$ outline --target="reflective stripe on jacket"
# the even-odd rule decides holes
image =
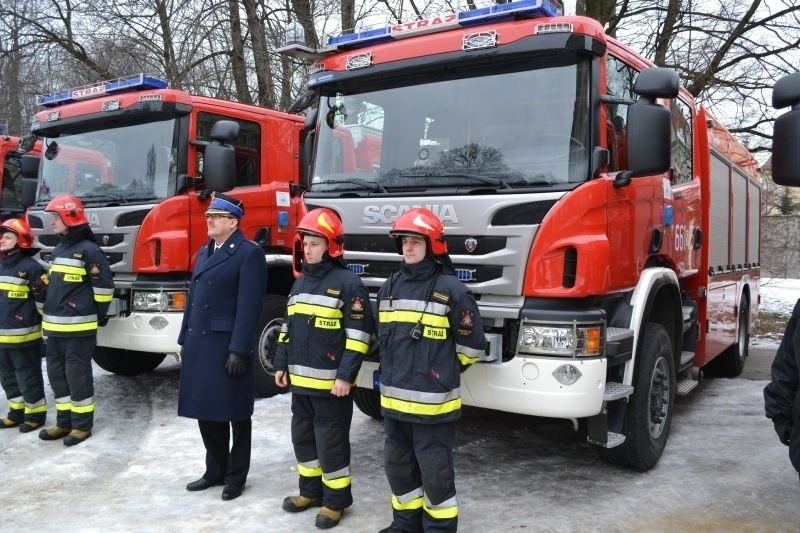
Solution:
[[[460,388],[460,373],[473,364],[484,351],[485,341],[482,322],[477,305],[469,289],[450,273],[436,272],[442,268],[431,258],[414,265],[402,264],[400,271],[387,280],[378,292],[378,327],[381,354],[380,377],[382,415],[406,421],[429,423],[452,421],[460,416],[461,403]]]
[[[291,390],[297,393],[321,396],[329,396],[335,380],[339,378],[354,384],[363,359],[369,348],[373,325],[373,317],[368,292],[359,277],[335,261],[327,260],[317,264],[304,264],[301,277],[295,281],[290,293],[285,319],[278,341],[275,368],[289,372]]]

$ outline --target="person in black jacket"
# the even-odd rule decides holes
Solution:
[[[795,306],[772,364],[771,373],[772,377],[771,382],[764,388],[765,408],[766,416],[772,420],[777,434],[781,442],[789,447],[790,462],[800,475],[800,299]]]
[[[302,265],[302,273],[292,287],[274,361],[276,384],[281,387],[292,386],[292,418],[291,433],[299,472],[299,495],[286,497],[281,505],[285,511],[294,513],[322,505],[315,522],[318,528],[325,529],[337,526],[345,509],[352,504],[349,434],[353,411],[352,387],[369,346],[373,322],[368,292],[358,277],[343,265],[343,227],[337,216],[328,209],[314,209],[304,216],[297,228],[305,259]]]
[[[390,232],[403,259],[400,270],[386,281],[378,292],[377,301],[379,315],[381,412],[384,418],[385,436],[384,457],[386,474],[392,493],[393,522],[381,532],[457,531],[458,516],[453,457],[455,422],[461,415],[460,375],[484,353],[486,344],[481,317],[474,296],[457,278],[448,253],[442,222],[428,209],[414,207],[398,217]]]
[[[20,219],[8,219],[0,227],[0,322],[0,381],[9,401],[9,414],[0,421],[0,428],[9,428],[18,426],[21,433],[31,432],[44,424],[47,410],[45,399],[41,357],[42,339],[40,307],[47,278],[44,268],[31,256],[39,251],[33,247],[33,235],[28,223]]]
[[[47,337],[46,348],[47,372],[56,402],[56,426],[41,430],[38,437],[44,440],[55,440],[63,438],[63,443],[69,447],[78,444],[91,437],[95,410],[92,362],[98,325],[104,319],[113,296],[114,281],[105,255],[97,244],[80,200],[76,196],[60,195],[51,200],[44,210],[52,214],[50,226],[62,238],[53,250],[43,311],[42,330]]]
[[[252,427],[255,393],[255,356],[253,351],[267,288],[267,268],[263,250],[255,243],[246,239],[239,226],[245,214],[245,206],[241,200],[225,194],[214,194],[206,213],[209,241],[198,251],[178,341],[182,348],[182,361],[179,390],[178,416],[197,419],[206,454],[204,475],[185,486],[188,491],[201,491],[217,485],[224,485],[221,496],[222,500],[233,500],[242,494],[250,467]]]

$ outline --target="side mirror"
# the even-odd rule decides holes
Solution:
[[[300,149],[300,184],[307,187],[310,180],[311,167],[313,155],[313,151],[316,135],[315,127],[319,109],[315,108],[309,111],[305,119],[305,124],[301,134]]]
[[[224,142],[233,142],[239,135],[239,125],[236,121],[220,120],[214,124],[209,135],[212,140],[205,148],[203,159],[203,177],[207,188],[212,191],[224,192],[233,189],[236,183],[236,159],[235,148]]]
[[[627,137],[626,150],[628,162],[628,169],[620,173],[615,180],[615,186],[626,186],[631,178],[667,172],[671,165],[671,114],[670,109],[656,102],[656,98],[671,99],[678,95],[679,81],[678,75],[673,70],[659,67],[652,67],[641,72],[634,84],[633,91],[641,97],[629,107],[627,119]]]
[[[772,179],[777,184],[785,186],[800,186],[800,72],[780,78],[775,84],[773,90],[772,105],[777,109],[792,107],[789,111],[777,118],[774,125],[772,149]]]
[[[23,177],[34,180],[38,180],[39,169],[41,157],[28,154],[23,154],[21,158],[21,166],[20,170]]]

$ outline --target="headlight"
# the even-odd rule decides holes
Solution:
[[[133,291],[132,300],[132,307],[133,311],[164,312],[173,311],[184,311],[186,303],[186,291]]]
[[[581,357],[597,356],[601,354],[601,341],[602,325],[576,325],[540,324],[527,323],[523,322],[520,328],[517,350],[520,355],[552,355],[556,356]]]

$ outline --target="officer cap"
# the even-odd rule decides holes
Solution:
[[[242,200],[235,198],[231,196],[219,193],[212,193],[212,199],[208,208],[205,213],[207,215],[215,214],[224,215],[232,215],[238,219],[240,219],[244,216],[245,208]]]

